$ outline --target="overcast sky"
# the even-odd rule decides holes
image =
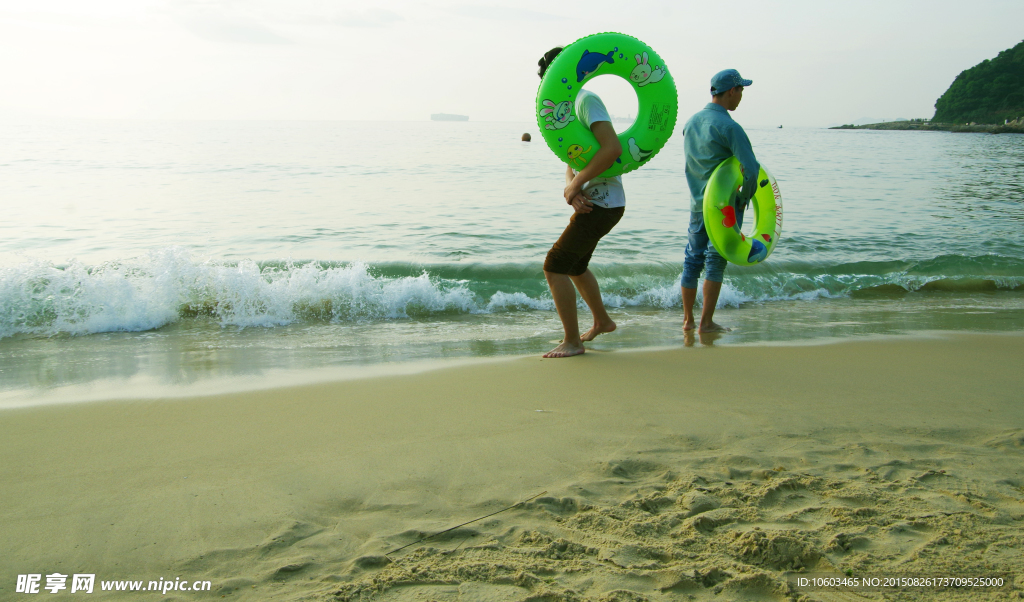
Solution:
[[[548,49],[600,31],[620,31],[642,39],[663,57],[679,88],[681,115],[691,114],[706,103],[710,76],[722,68],[734,68],[753,81],[736,116],[743,124],[823,126],[863,118],[932,117],[935,101],[959,72],[1020,42],[1024,35],[1024,4],[1021,0],[960,2],[862,1],[609,2],[568,3],[509,0],[504,2],[265,0],[0,0],[0,117],[39,117],[185,119],[426,120],[434,112],[462,113],[477,121],[533,121],[537,58]],[[610,103],[612,114],[630,112]]]

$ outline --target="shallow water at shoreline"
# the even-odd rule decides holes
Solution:
[[[117,332],[75,337],[22,338],[0,342],[0,408],[30,404],[58,393],[72,399],[181,394],[269,387],[298,378],[334,380],[374,374],[401,373],[427,361],[538,355],[559,342],[559,322],[553,312],[533,311],[512,315],[464,316],[344,325],[335,324],[297,325],[268,328],[219,328],[207,318],[186,319],[155,331],[136,333]],[[682,332],[682,312],[639,308],[611,312],[619,328],[587,345],[589,353],[680,347],[824,343],[867,338],[913,336],[931,332],[1014,333],[1024,331],[1024,292],[967,294],[940,292],[827,299],[812,302],[793,300],[746,304],[718,309],[716,319],[734,330],[721,334],[703,335]],[[79,390],[61,393],[68,386]],[[590,316],[581,312],[582,323]]]

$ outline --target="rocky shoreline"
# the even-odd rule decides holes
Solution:
[[[828,129],[858,129],[883,130],[943,131],[965,133],[990,133],[994,134],[1009,133],[1024,134],[1024,123],[1019,122],[1013,122],[1006,124],[953,124],[916,121],[894,121],[863,125],[845,125],[832,127]]]

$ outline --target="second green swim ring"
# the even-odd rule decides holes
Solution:
[[[743,181],[742,169],[737,157],[731,157],[721,163],[712,174],[706,187],[703,204],[704,222],[707,233],[716,251],[727,260],[738,265],[751,265],[762,262],[771,254],[781,235],[782,223],[782,198],[775,178],[762,165],[759,172],[756,191],[751,201],[755,222],[753,233],[748,237],[742,233],[736,219],[737,196]]]
[[[600,177],[612,177],[635,170],[650,160],[664,145],[673,132],[677,116],[677,94],[673,80],[660,56],[646,44],[630,36],[618,33],[601,33],[584,37],[564,48],[548,67],[541,82],[536,100],[536,112],[539,128],[549,147],[562,160],[578,170],[586,165],[599,148],[592,132],[575,117],[575,102],[579,91],[587,81],[598,75],[611,74],[621,77],[630,83],[637,95],[638,107],[637,119],[629,129],[618,135],[624,152]]]

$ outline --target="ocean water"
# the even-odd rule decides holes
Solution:
[[[566,224],[571,211],[561,198],[565,167],[544,145],[533,123],[185,122],[47,121],[0,124],[0,356],[0,392],[16,396],[93,383],[138,380],[167,386],[227,377],[246,379],[275,372],[458,357],[541,354],[562,336],[541,269],[544,255]],[[747,127],[757,156],[777,177],[785,204],[782,237],[772,257],[756,267],[729,266],[716,318],[735,330],[706,344],[745,344],[949,330],[1003,331],[1024,329],[1024,136],[1002,135]],[[592,343],[591,351],[691,344],[682,334],[679,280],[689,214],[679,131],[649,166],[623,177],[628,203],[624,218],[598,248],[592,266],[619,330]],[[522,132],[532,132],[534,143],[520,142]]]

